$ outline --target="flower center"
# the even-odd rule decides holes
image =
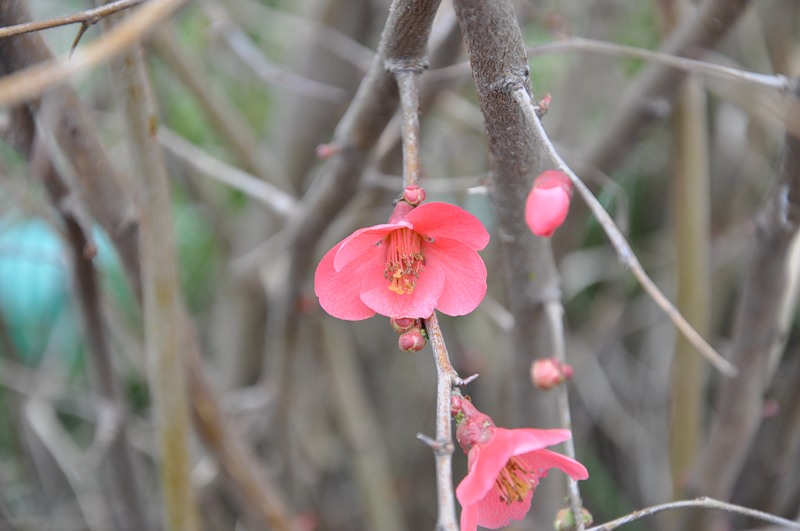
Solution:
[[[390,281],[388,289],[400,295],[413,293],[419,275],[424,269],[425,260],[421,251],[422,235],[407,228],[401,228],[388,234],[386,243],[388,247],[384,277]]]
[[[538,477],[533,471],[529,470],[521,460],[516,457],[511,457],[503,469],[499,473],[495,483],[500,493],[500,500],[508,504],[523,501],[531,490],[535,489],[538,484]]]

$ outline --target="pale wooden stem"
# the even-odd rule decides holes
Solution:
[[[394,72],[398,84],[401,107],[401,121],[403,156],[403,186],[407,187],[419,184],[420,171],[419,156],[419,137],[420,133],[419,108],[418,71],[409,69],[404,69]]]

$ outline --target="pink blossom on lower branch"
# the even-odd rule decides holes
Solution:
[[[576,480],[588,479],[588,472],[584,466],[572,459],[544,448],[563,442],[571,437],[569,430],[505,429],[496,427],[490,417],[478,411],[468,400],[455,397],[451,405],[458,424],[456,434],[457,440],[468,456],[468,474],[456,489],[456,495],[462,507],[461,520],[461,531],[476,531],[478,526],[495,529],[508,525],[510,520],[522,520],[530,509],[533,494],[541,478],[546,477],[549,469],[558,468]]]
[[[487,271],[477,251],[483,249],[489,241],[489,234],[477,218],[455,205],[435,202],[423,204],[415,208],[404,201],[399,201],[388,223],[360,229],[337,244],[323,258],[316,271],[314,286],[322,308],[335,317],[348,320],[363,320],[378,313],[389,317],[428,318],[435,309],[452,316],[467,314],[476,308],[485,295]]]

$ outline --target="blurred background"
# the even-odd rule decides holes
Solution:
[[[224,414],[230,435],[249,451],[256,475],[271,485],[296,529],[341,530],[433,529],[437,511],[433,455],[415,434],[433,435],[436,375],[431,352],[401,353],[385,317],[345,323],[323,313],[313,293],[312,276],[292,277],[281,236],[286,220],[266,183],[299,201],[327,165],[314,154],[318,145],[328,143],[372,60],[390,7],[388,0],[205,0],[191,3],[153,34],[144,47],[170,182],[181,291],[194,323],[203,369]],[[647,271],[707,340],[727,357],[736,347],[737,333],[764,324],[739,317],[753,265],[750,258],[759,240],[758,220],[773,211],[784,146],[785,98],[778,90],[730,78],[692,76],[676,95],[644,101],[651,125],[619,147],[616,162],[595,166],[586,151],[597,142],[648,64],[641,59],[568,47],[544,52],[537,47],[572,35],[656,50],[675,26],[695,15],[695,4],[678,0],[542,0],[514,2],[530,58],[533,92],[554,98],[543,122],[553,141],[620,226]],[[110,347],[109,375],[99,376],[87,342],[68,231],[25,149],[19,148],[14,108],[3,108],[0,147],[0,529],[98,530],[125,528],[104,496],[109,478],[102,471],[120,440],[131,463],[133,496],[144,500],[148,528],[159,528],[162,508],[142,324],[137,296],[112,242],[99,224],[93,230],[101,321]],[[641,507],[707,492],[702,466],[725,379],[707,365],[621,264],[600,227],[577,196],[566,222],[551,239],[565,313],[567,358],[576,371],[569,385],[577,457],[591,472],[581,487],[585,504],[598,524]],[[505,427],[557,428],[554,393],[533,388],[526,369],[535,358],[550,356],[546,341],[536,341],[523,360],[514,352],[508,298],[494,207],[484,191],[490,164],[481,111],[453,7],[443,1],[430,41],[431,68],[422,77],[422,166],[428,200],[452,201],[481,218],[493,239],[482,255],[489,269],[489,293],[470,316],[440,319],[451,358],[461,377],[481,374],[465,391],[479,408]],[[728,486],[713,495],[795,520],[800,510],[800,365],[796,303],[797,254],[792,244],[779,259],[787,278],[773,326],[776,339],[759,350],[758,372],[738,377],[759,380],[756,394],[725,395],[743,411],[757,411],[755,433]],[[794,0],[753,2],[702,59],[754,72],[795,76],[800,72],[800,5]],[[359,227],[385,222],[401,185],[399,125],[395,119],[383,132],[360,180],[358,193],[309,250],[316,262],[330,247]],[[191,485],[206,529],[258,529],[207,446],[191,435]],[[124,119],[116,103],[112,78],[104,65],[72,81],[114,172],[128,174]],[[509,529],[549,529],[557,509],[565,505],[563,475],[554,471],[537,492],[529,518]],[[93,7],[78,0],[28,0],[33,20],[54,18]],[[55,57],[67,55],[79,28],[68,26],[39,33]],[[283,313],[292,326],[274,324],[276,301],[282,301],[288,278],[299,284]],[[99,383],[105,377],[115,381],[122,405],[110,414]],[[630,524],[629,529],[681,529],[672,516]],[[89,27],[77,49],[102,37],[100,24]],[[467,459],[456,450],[454,478],[463,479]],[[758,524],[732,516],[725,528],[748,529]]]

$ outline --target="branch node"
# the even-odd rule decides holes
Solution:
[[[436,456],[448,456],[454,454],[454,443],[450,440],[437,440],[419,432],[415,437],[431,448]]]
[[[429,68],[429,63],[427,57],[408,57],[410,58],[394,59],[386,59],[384,62],[384,67],[386,71],[395,75],[402,72],[410,72],[418,74]]]

